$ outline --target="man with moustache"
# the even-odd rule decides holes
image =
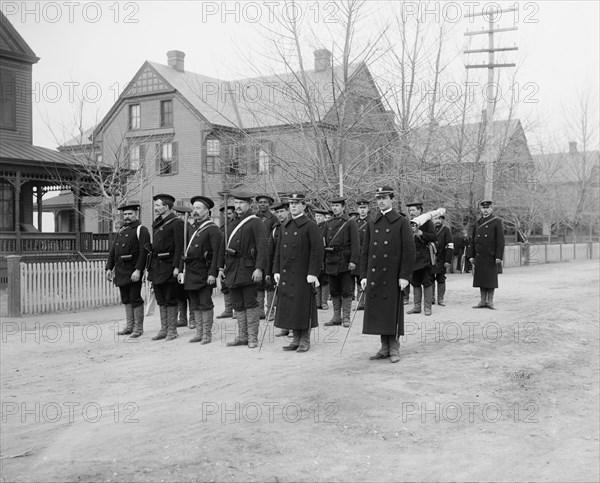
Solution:
[[[120,289],[121,301],[125,305],[126,325],[124,329],[118,332],[118,335],[129,335],[133,338],[139,337],[143,334],[144,311],[144,301],[141,296],[142,279],[150,245],[150,235],[148,229],[139,223],[139,204],[133,202],[120,205],[117,209],[122,212],[123,223],[110,250],[108,259],[105,267],[107,280],[112,281]]]
[[[151,340],[159,340],[164,339],[168,341],[177,338],[177,323],[179,296],[179,285],[177,281],[183,248],[184,240],[184,224],[172,210],[176,199],[168,194],[159,194],[154,197],[154,210],[156,217],[153,223],[153,233],[151,273],[151,278],[160,314],[161,328],[156,336]]]
[[[270,206],[275,202],[274,198],[266,194],[260,194],[256,196],[256,200],[258,207],[257,217],[264,223],[268,233],[270,233],[277,220]],[[263,282],[258,286],[258,303],[261,319],[265,319],[265,299],[268,308],[272,304],[274,293],[274,284],[271,278],[271,274],[269,272],[264,278]]]
[[[188,342],[199,342],[203,345],[210,343],[212,339],[213,315],[214,305],[212,299],[212,293],[218,273],[218,255],[222,239],[220,230],[210,217],[210,209],[214,208],[214,203],[210,198],[202,196],[195,196],[189,201],[192,205],[196,228],[187,242],[184,254],[180,268],[179,281],[185,288],[196,323],[196,335]]]
[[[491,200],[484,199],[480,204],[481,218],[475,223],[472,233],[472,240],[469,246],[469,260],[474,270],[473,287],[479,287],[481,300],[474,308],[484,308],[495,309],[494,302],[494,292],[498,285],[498,273],[502,263],[505,244],[502,220],[492,215],[493,209]]]
[[[395,363],[399,362],[399,337],[404,335],[404,315],[402,290],[407,287],[412,274],[415,260],[415,246],[411,229],[408,220],[393,209],[393,188],[384,185],[376,190],[376,199],[379,212],[369,221],[361,251],[360,267],[361,285],[365,293],[365,309],[363,327],[363,334],[371,334],[380,335],[381,348],[370,360],[390,358],[390,362]]]
[[[252,214],[251,207],[254,194],[242,190],[231,192],[230,196],[234,199],[234,205],[239,218],[229,227],[228,239],[223,240],[219,254],[219,276],[221,280],[230,290],[232,302],[232,306],[235,311],[238,325],[238,334],[233,342],[226,343],[230,346],[248,345],[249,348],[256,348],[258,344],[258,333],[260,316],[257,299],[258,288],[268,267],[268,234],[264,224],[256,215]]]
[[[342,325],[346,327],[350,327],[350,318],[353,289],[352,271],[356,268],[359,261],[359,237],[357,223],[344,212],[346,199],[341,197],[330,200],[334,215],[332,219],[326,222],[324,235],[325,249],[325,269],[329,277],[329,283],[333,306],[333,318],[323,325],[327,326]]]
[[[180,283],[179,288],[178,320],[178,327],[184,327],[188,326],[188,305],[189,307],[189,328],[194,329],[195,327],[194,314],[190,304],[188,304],[188,295],[183,287]],[[187,223],[187,230],[184,229],[184,236],[188,236],[195,230],[194,225],[194,218],[191,214],[193,210],[192,208],[186,205],[174,205],[173,210],[176,214],[184,223],[184,228],[186,227],[185,223]]]
[[[271,230],[270,237],[270,244],[269,261],[271,277],[273,277],[273,266],[277,245],[280,238],[281,227],[289,219],[289,204],[286,199],[272,206],[272,210],[276,217],[277,221]],[[289,329],[281,329],[274,335],[277,337],[285,336],[289,335]],[[275,310],[271,310],[269,322],[275,322]],[[266,310],[270,310],[272,306],[270,304]],[[275,299],[275,305],[277,302]]]
[[[225,229],[226,224],[225,217],[229,228],[237,218],[237,215],[235,210],[235,206],[229,204],[225,214],[225,207],[221,207],[220,210],[223,216],[224,221],[220,228],[221,233],[224,238],[226,236]],[[229,290],[226,286],[222,285],[221,288],[221,292],[224,297],[224,311],[220,314],[216,316],[217,319],[228,318],[233,317],[233,310],[231,304],[231,298]]]
[[[287,351],[307,352],[310,347],[310,329],[318,326],[318,320],[314,286],[318,285],[318,276],[320,272],[323,258],[323,245],[318,225],[307,217],[305,213],[306,205],[305,196],[300,193],[292,193],[288,199],[290,216],[282,225],[279,240],[277,244],[273,265],[274,278],[278,288],[278,307],[275,323],[276,327],[293,331],[293,342],[282,348]]]

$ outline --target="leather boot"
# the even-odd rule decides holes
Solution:
[[[185,327],[188,325],[187,314],[187,299],[182,299],[184,300],[179,300],[178,305],[178,317],[177,327]]]
[[[265,319],[266,315],[265,314],[264,301],[265,303],[265,290],[263,289],[259,289],[258,292],[257,299],[260,318],[261,319]]]
[[[494,310],[495,310],[493,298],[494,298],[494,293],[495,289],[487,289],[487,298],[486,296],[487,304],[487,308]]]
[[[159,305],[160,320],[161,324],[161,328],[156,336],[151,339],[153,340],[161,340],[166,338],[167,334],[167,306],[163,305]]]
[[[189,329],[194,329],[196,328],[195,315],[195,311],[190,307],[188,319],[189,323],[188,325]]]
[[[394,336],[388,336],[390,355],[390,362],[392,363],[396,363],[400,361],[399,351],[400,347],[399,340]]]
[[[406,288],[402,291],[403,295],[403,301],[404,305],[408,305],[410,300],[410,284],[408,284]]]
[[[248,348],[256,348],[258,345],[258,336],[260,320],[260,307],[253,308],[246,309],[247,324],[248,338]]]
[[[360,285],[359,286],[357,296],[358,303],[357,310],[364,310],[365,298],[365,294]]]
[[[421,303],[422,293],[423,291],[421,286],[417,286],[419,287],[413,287],[414,289],[414,305],[412,309],[407,312],[407,314],[416,314],[421,313]]]
[[[204,328],[203,323],[203,312],[200,310],[194,310],[194,317],[196,321],[196,335],[188,341],[191,343],[203,342],[204,333],[203,332]]]
[[[369,357],[369,360],[373,360],[384,359],[390,357],[390,351],[389,340],[387,335],[382,335],[380,336],[381,342],[381,347],[378,352],[374,355]]]
[[[225,308],[223,312],[215,318],[219,319],[224,318],[229,318],[233,317],[233,312],[231,302],[231,296],[229,292],[223,294],[224,296],[224,300]]]
[[[479,303],[475,306],[471,307],[477,309],[482,308],[486,308],[487,304],[486,289],[482,288],[480,288],[480,295],[481,299]]]
[[[128,335],[132,334],[134,325],[134,307],[130,304],[125,304],[126,320],[126,324],[125,328],[117,333],[117,335]]]
[[[328,322],[323,325],[325,326],[333,326],[342,324],[341,312],[342,306],[342,296],[336,296],[332,298],[333,310],[333,315],[332,319]]]
[[[297,352],[306,352],[309,350],[310,346],[310,335],[311,329],[305,329],[298,331],[300,332],[299,345],[297,349]]]
[[[326,310],[330,309],[329,308],[328,301],[329,301],[330,295],[329,284],[327,284],[321,286],[322,290],[321,291],[321,309]]]
[[[350,314],[351,316],[352,298],[353,297],[344,297],[342,300],[342,320],[343,326],[347,328],[350,327],[351,319]]]
[[[176,305],[171,306],[167,306],[167,336],[165,340],[168,341],[176,339],[178,336],[177,332],[179,307]]]
[[[267,291],[266,302],[267,308],[266,306],[268,320],[266,321],[269,322],[274,322],[275,320],[275,310],[276,312],[275,306],[276,302],[275,297],[275,292],[273,291]]]
[[[302,331],[298,329],[295,329],[291,332],[293,332],[293,338],[292,342],[288,345],[281,348],[285,351],[296,351],[298,348],[300,344],[301,337],[301,333]]]
[[[212,340],[212,333],[213,323],[214,311],[212,308],[207,310],[202,311],[201,320],[200,324],[204,324],[204,330],[203,339],[201,343],[203,345],[210,343]]]
[[[246,311],[236,311],[237,322],[238,328],[238,334],[233,342],[229,342],[225,345],[229,346],[233,346],[248,345],[248,334],[247,315]]]
[[[439,306],[445,306],[444,299],[446,288],[446,284],[444,283],[439,283],[438,286],[438,296],[437,301]]]
[[[432,298],[431,303],[433,306],[436,302],[436,283],[434,280],[432,287]]]
[[[144,311],[144,304],[133,308],[134,316],[134,324],[133,331],[130,338],[135,338],[140,337],[143,333]]]
[[[427,317],[428,316],[432,315],[432,310],[433,290],[433,286],[429,286],[424,288],[424,313]]]

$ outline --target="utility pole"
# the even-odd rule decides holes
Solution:
[[[498,88],[494,94],[494,68],[515,67],[516,63],[495,63],[495,52],[508,51],[516,51],[519,47],[494,47],[494,34],[498,32],[512,31],[517,30],[517,26],[502,28],[494,28],[499,14],[510,12],[517,11],[519,7],[511,7],[511,8],[500,10],[492,10],[488,8],[485,12],[473,13],[466,14],[465,17],[469,18],[486,15],[488,16],[488,30],[466,32],[464,36],[470,36],[484,34],[488,34],[488,49],[465,50],[464,54],[479,53],[488,53],[488,64],[468,64],[464,67],[468,69],[477,68],[488,68],[488,73],[487,94],[486,123],[487,155],[485,159],[485,170],[484,183],[485,199],[492,200],[493,190],[494,168],[493,122],[494,112]]]

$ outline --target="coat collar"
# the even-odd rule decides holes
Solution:
[[[168,221],[176,217],[175,213],[174,212],[170,212],[166,217],[159,217],[154,220],[153,225],[155,228],[159,227]]]
[[[309,222],[310,221],[307,216],[304,213],[303,215],[295,219],[290,216],[288,220],[284,223],[284,226],[288,226],[290,222],[295,221],[296,225],[300,227]]]
[[[381,218],[386,217],[391,224],[401,218],[401,215],[393,209],[387,213],[384,215],[379,211],[376,216],[374,222],[374,223],[378,223],[381,219]]]

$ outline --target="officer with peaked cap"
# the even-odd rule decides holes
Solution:
[[[480,288],[480,302],[472,308],[485,308],[494,309],[494,292],[498,285],[498,274],[501,269],[505,244],[502,220],[493,215],[492,200],[485,199],[480,202],[481,216],[474,225],[472,233],[472,240],[469,246],[469,259],[473,267],[474,274],[473,279],[473,287]]]
[[[201,344],[207,344],[211,342],[214,316],[213,310],[212,291],[216,284],[216,278],[218,274],[218,254],[222,240],[222,236],[218,226],[211,220],[210,211],[214,206],[212,199],[202,196],[196,196],[190,199],[193,209],[193,215],[197,222],[196,228],[187,240],[180,268],[179,280],[183,285],[188,295],[196,324],[196,335],[188,342],[201,342]]]
[[[238,326],[238,334],[233,342],[226,343],[229,346],[248,345],[249,349],[257,347],[260,316],[257,299],[258,285],[262,282],[264,275],[268,268],[268,235],[264,224],[256,215],[252,214],[251,205],[254,195],[249,192],[240,190],[230,192],[239,218],[233,223],[228,234],[228,239],[222,242],[219,257],[219,276],[221,280],[230,290],[233,308],[236,314]]]
[[[132,339],[141,336],[143,332],[144,312],[144,301],[141,296],[141,292],[143,273],[145,269],[150,245],[150,235],[148,229],[139,223],[139,203],[131,202],[119,206],[118,210],[122,212],[123,224],[117,234],[114,242],[110,250],[108,259],[105,267],[107,279],[113,281],[120,291],[121,301],[125,305],[126,325],[124,329],[118,332],[118,335],[131,335]]]
[[[402,290],[408,285],[413,269],[415,258],[415,249],[413,235],[408,220],[393,209],[393,189],[387,185],[378,188],[375,194],[378,210],[373,219],[369,221],[361,251],[360,265],[361,285],[365,293],[365,309],[363,325],[363,334],[374,334],[381,336],[381,348],[370,360],[390,358],[391,363],[399,362],[399,337],[404,334],[404,316]]]
[[[161,328],[156,336],[151,340],[159,340],[164,339],[168,341],[177,338],[177,323],[179,296],[179,286],[177,279],[183,251],[184,237],[184,224],[173,211],[175,200],[173,196],[166,194],[159,194],[154,196],[154,212],[156,217],[153,223],[153,251],[151,267],[151,276],[155,294],[160,313]]]
[[[269,244],[269,271],[273,280],[273,264],[278,243],[279,243],[282,225],[289,219],[289,204],[286,197],[286,199],[273,205],[271,208],[277,219],[277,221],[271,230]],[[270,302],[267,308],[271,313],[266,315],[269,317],[268,322],[275,322],[276,312],[274,308],[277,302],[276,297],[275,300]],[[277,337],[289,335],[289,329],[281,329],[274,335]]]
[[[358,228],[355,220],[351,219],[344,211],[346,198],[340,197],[329,200],[334,214],[333,218],[326,222],[325,229],[325,270],[329,276],[329,283],[334,312],[333,317],[325,326],[342,325],[349,328],[353,289],[352,271],[357,267],[359,260],[359,250],[360,246]]]

